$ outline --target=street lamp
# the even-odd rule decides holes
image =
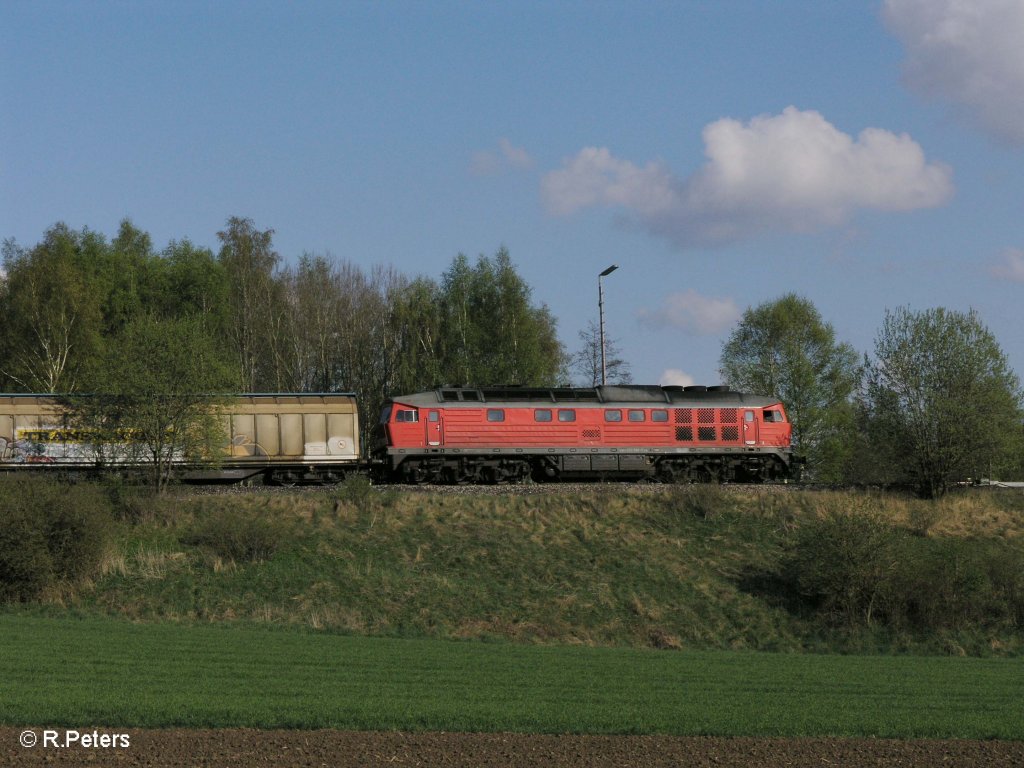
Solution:
[[[618,269],[618,265],[614,264],[603,270],[599,275],[599,327],[600,341],[601,363],[601,383],[603,386],[606,382],[605,338],[605,332],[603,306],[603,290],[602,279]]]

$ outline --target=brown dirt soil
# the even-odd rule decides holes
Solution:
[[[82,765],[166,767],[193,766],[279,766],[283,768],[332,766],[462,766],[478,768],[565,767],[609,768],[679,766],[809,767],[910,766],[982,766],[992,768],[1024,766],[1024,742],[942,740],[722,738],[692,737],[433,733],[254,730],[239,729],[187,730],[96,729],[99,735],[128,734],[128,748],[42,747],[43,728],[0,727],[0,764],[14,766]],[[18,739],[29,729],[41,742],[33,748],[21,747]],[[83,735],[93,733],[84,727],[77,729]],[[54,729],[63,739],[64,729]]]

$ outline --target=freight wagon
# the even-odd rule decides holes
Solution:
[[[217,412],[223,429],[217,458],[208,464],[192,464],[181,458],[180,476],[188,480],[221,480],[244,481],[259,477],[269,482],[286,484],[340,481],[346,473],[361,468],[358,415],[355,396],[349,393],[323,394],[250,394],[235,396]],[[132,449],[128,434],[121,445],[105,445],[101,451],[87,431],[72,425],[59,397],[28,394],[24,395],[0,395],[0,470],[46,469],[89,470],[102,466],[124,468],[145,465],[145,458]]]

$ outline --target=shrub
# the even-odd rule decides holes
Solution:
[[[913,628],[930,631],[1004,627],[1019,627],[1024,619],[1024,554],[1018,549],[1002,543],[959,539],[930,539],[925,541],[915,541],[903,562],[898,587],[906,599],[905,619]]]
[[[784,570],[794,583],[800,595],[834,621],[851,625],[863,622],[869,625],[880,616],[891,610],[893,573],[899,560],[895,551],[901,534],[895,528],[872,514],[833,511],[823,519],[810,521],[801,526],[784,565]]]
[[[854,627],[884,626],[892,630],[924,633],[1019,629],[1024,625],[1024,552],[1020,547],[1003,542],[974,539],[921,537],[889,524],[876,515],[833,511],[824,518],[803,523],[783,563],[783,571],[805,608],[818,613],[830,623]]]
[[[58,584],[76,586],[97,573],[109,543],[113,524],[109,500],[99,488],[89,484],[69,485],[46,478],[27,476],[0,479],[0,601],[30,601],[38,598],[45,589]]]
[[[119,475],[103,478],[102,486],[111,503],[114,516],[119,520],[135,525],[156,520],[159,517],[174,516],[166,514],[178,507],[166,505],[164,496],[158,493],[150,486],[127,482]]]
[[[349,504],[357,508],[361,508],[365,506],[373,493],[370,478],[363,474],[355,473],[347,476],[334,490],[333,496],[336,501]]]
[[[283,523],[254,512],[230,509],[212,511],[181,537],[181,543],[205,548],[222,558],[240,562],[257,562],[270,559],[279,549],[285,537],[286,531]]]
[[[672,486],[659,496],[660,500],[651,506],[648,521],[662,531],[678,534],[690,529],[698,520],[713,520],[732,510],[726,494],[717,486],[696,484]]]

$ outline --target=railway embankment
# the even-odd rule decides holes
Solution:
[[[933,502],[877,492],[799,491],[751,487],[601,485],[528,492],[497,488],[468,493],[372,487],[358,477],[330,490],[262,493],[197,493],[184,488],[158,497],[134,489],[58,484],[49,480],[7,479],[0,483],[0,579],[7,611],[55,615],[111,615],[143,622],[276,624],[340,634],[656,648],[977,655],[1019,655],[1024,644],[1024,494],[1007,490],[963,491]]]

